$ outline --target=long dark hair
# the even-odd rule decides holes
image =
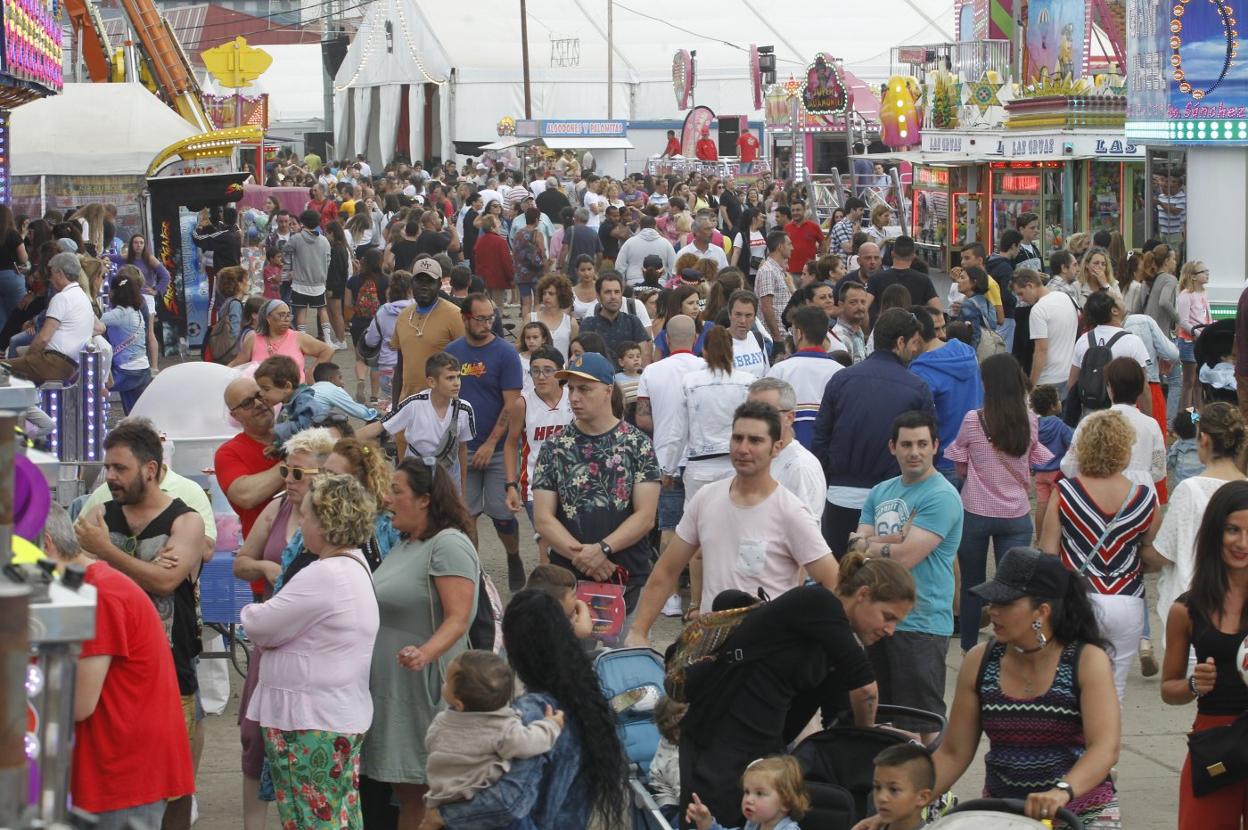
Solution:
[[[1002,453],[1016,458],[1027,454],[1031,444],[1030,420],[1027,407],[1027,380],[1015,358],[1009,353],[992,356],[984,360],[980,367],[984,393],[984,401],[982,411],[984,429],[991,444]]]
[[[147,240],[146,235],[139,233],[135,233],[129,239],[126,248],[126,262],[134,264],[136,256],[133,243],[135,238],[142,238],[145,240],[144,257],[146,258],[148,249],[146,244]]]
[[[515,594],[507,606],[503,619],[503,638],[508,659],[519,678],[530,692],[545,692],[555,698],[569,722],[579,733],[582,757],[579,785],[588,796],[592,811],[598,814],[604,826],[622,827],[626,804],[621,783],[628,775],[614,717],[586,654],[573,632],[560,604],[543,590],[528,589]]]
[[[9,232],[16,232],[17,226],[12,209],[6,204],[0,203],[0,234],[6,234]]]
[[[695,287],[688,285],[678,285],[667,294],[662,315],[664,319],[663,330],[666,330],[668,322],[675,316],[683,314],[682,305],[687,298],[698,293]],[[694,315],[695,330],[699,335],[704,327],[699,315]]]
[[[432,471],[422,460],[411,458],[403,461],[396,470],[396,475],[402,475],[414,495],[430,495],[430,501],[426,525],[420,540],[427,540],[446,528],[454,528],[470,536],[471,519],[468,510],[446,471],[438,464],[434,462]]]
[[[1215,628],[1221,615],[1225,598],[1229,590],[1230,578],[1223,557],[1223,537],[1226,523],[1231,513],[1248,509],[1248,481],[1230,481],[1215,491],[1206,508],[1197,534],[1195,548],[1195,567],[1188,594],[1190,607]],[[1238,624],[1240,632],[1248,628],[1248,604],[1246,604]]]
[[[334,220],[327,223],[324,228],[325,234],[331,243],[331,246],[345,249],[347,245],[347,241],[342,224],[338,220]]]
[[[1060,598],[1029,598],[1034,608],[1046,603],[1052,608],[1050,618],[1054,640],[1064,645],[1079,642],[1097,646],[1112,655],[1112,646],[1102,634],[1095,610],[1089,597],[1090,584],[1084,576],[1070,571],[1065,594]]]

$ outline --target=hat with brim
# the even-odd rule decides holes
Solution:
[[[414,280],[423,278],[438,281],[442,280],[443,272],[441,264],[435,259],[431,257],[415,260],[412,266],[411,273]]]
[[[1065,595],[1071,574],[1057,556],[1046,554],[1036,548],[1019,547],[1008,550],[1001,560],[993,578],[969,589],[971,593],[980,599],[993,604],[1009,604],[1022,597],[1031,597],[1039,599],[1056,599]]]
[[[572,358],[566,368],[556,372],[556,377],[560,379],[579,378],[598,382],[609,385],[614,383],[615,371],[610,362],[603,356],[595,352],[587,352],[579,356]]]

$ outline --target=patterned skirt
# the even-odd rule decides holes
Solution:
[[[316,730],[285,731],[273,728],[264,728],[265,752],[275,791],[282,830],[363,830],[359,797],[359,769],[363,734],[350,735]]]

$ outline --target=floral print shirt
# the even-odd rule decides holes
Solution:
[[[546,440],[539,454],[533,478],[532,489],[552,491],[557,495],[556,517],[579,542],[598,543],[620,526],[633,512],[633,487],[639,483],[658,482],[661,475],[649,436],[623,420],[614,427],[601,435],[589,435],[579,429],[574,422],[566,426],[561,434]],[[644,581],[650,570],[652,553],[649,541],[644,538],[636,544],[613,552],[612,560],[627,569],[630,582]],[[569,561],[551,551],[551,562],[574,570],[582,578],[589,578],[575,570]]]

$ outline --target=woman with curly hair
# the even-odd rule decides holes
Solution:
[[[511,769],[503,778],[470,800],[439,807],[439,816],[448,828],[465,830],[485,826],[505,826],[513,822],[540,828],[625,827],[625,754],[618,735],[615,719],[588,658],[559,602],[542,590],[531,589],[518,592],[508,604],[503,621],[504,644],[509,662],[526,690],[514,703],[526,723],[544,716],[546,706],[564,711],[565,727],[552,749],[542,756],[512,762]]]
[[[566,360],[569,356],[570,341],[579,334],[579,324],[571,312],[574,302],[572,284],[563,274],[549,274],[538,281],[535,291],[538,306],[529,316],[529,322],[539,322],[545,324],[551,336],[554,345],[563,355]]]
[[[303,501],[301,523],[304,545],[318,558],[270,600],[245,606],[240,613],[252,641],[265,649],[264,672],[248,705],[247,717],[259,723],[264,734],[265,752],[276,794],[281,826],[330,830],[362,827],[358,786],[361,745],[372,722],[373,704],[368,689],[369,667],[379,626],[378,602],[359,546],[369,535],[377,508],[376,501],[356,479],[342,474],[315,479]]]
[[[355,477],[375,499],[378,504],[383,503],[391,488],[391,469],[378,449],[354,437],[345,437],[336,442],[331,453],[324,462],[324,471],[335,474],[345,474]],[[374,522],[372,535],[362,546],[362,551],[371,568],[375,571],[394,546],[400,542],[400,536],[387,512],[379,511]]]
[[[442,708],[441,690],[449,663],[468,648],[467,632],[476,610],[481,565],[467,533],[471,519],[448,473],[433,459],[410,458],[399,465],[392,478],[384,503],[393,515],[392,523],[403,537],[374,574],[382,627],[372,652],[371,691],[376,715],[364,747],[365,804],[370,826],[394,826],[390,805],[390,790],[399,801],[397,827],[414,830],[424,821],[427,784],[425,735],[436,713]]]
[[[1059,555],[1066,568],[1089,578],[1091,588],[1090,599],[1096,608],[1102,633],[1109,644],[1118,698],[1122,700],[1128,673],[1139,647],[1144,627],[1144,570],[1160,568],[1164,562],[1151,545],[1160,523],[1157,494],[1150,484],[1136,482],[1123,474],[1130,463],[1136,430],[1120,410],[1112,409],[1094,413],[1083,420],[1072,448],[1078,462],[1078,475],[1059,481],[1049,502],[1037,546],[1048,554]]]

